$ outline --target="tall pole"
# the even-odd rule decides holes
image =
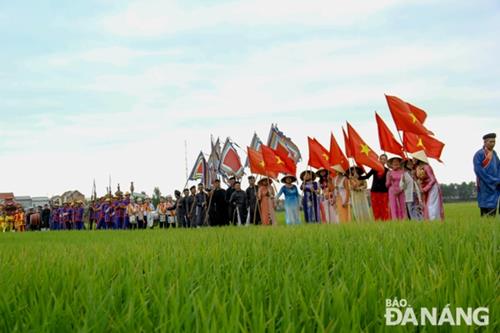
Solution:
[[[185,157],[185,177],[187,180],[188,176],[188,167],[187,150],[187,140],[184,140]]]

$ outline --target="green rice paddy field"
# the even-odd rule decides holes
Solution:
[[[28,331],[35,332],[137,332],[196,332],[324,332],[456,332],[469,331],[500,332],[499,245],[500,220],[480,220],[475,204],[448,204],[446,208],[447,218],[444,223],[395,222],[336,225],[307,225],[296,227],[237,227],[176,230],[11,233],[0,234],[0,332]],[[385,301],[389,298],[406,299],[413,308],[428,307],[489,307],[489,323],[486,327],[385,326]]]

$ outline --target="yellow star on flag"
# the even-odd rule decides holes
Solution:
[[[322,155],[325,160],[328,161],[329,161],[329,156],[325,153],[322,154]]]
[[[279,164],[284,164],[284,163],[279,156],[275,156],[276,158],[276,163]]]
[[[417,118],[411,111],[409,114],[412,119],[412,122],[415,123],[416,123],[418,119]]]
[[[259,164],[260,167],[263,168],[265,167],[265,165],[264,161],[260,161]]]
[[[425,149],[425,145],[423,143],[422,138],[418,137],[417,147],[423,147],[421,148]]]
[[[359,152],[366,154],[364,155],[369,156],[370,150],[370,148],[365,144],[361,144],[360,147],[361,145],[361,151]]]

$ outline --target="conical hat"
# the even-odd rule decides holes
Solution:
[[[419,151],[418,151],[411,154],[414,159],[425,163],[428,164],[429,162],[427,156],[423,150]]]

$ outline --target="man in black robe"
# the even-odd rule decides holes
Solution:
[[[249,176],[248,179],[249,183],[249,187],[246,189],[247,205],[249,212],[248,217],[249,215],[249,224],[260,224],[261,218],[260,220],[260,215],[259,208],[257,205],[257,194],[258,188],[256,185],[256,180],[254,176]]]
[[[229,223],[229,221],[232,221],[233,213],[233,208],[231,204],[230,205],[230,200],[231,196],[235,189],[234,190],[234,185],[236,181],[236,178],[233,176],[228,179],[228,189],[226,190],[226,194],[225,198],[228,209],[228,220],[230,220],[226,223]]]
[[[230,203],[233,208],[233,215],[231,218],[233,225],[243,225],[246,223],[247,209],[247,201],[246,192],[241,189],[241,184],[238,180],[234,184],[234,190],[232,194],[230,199]]]
[[[220,187],[220,180],[214,180],[214,187],[211,193],[210,211],[210,215],[211,225],[222,226],[228,224],[228,218],[227,213],[228,211],[226,199],[226,191]]]

